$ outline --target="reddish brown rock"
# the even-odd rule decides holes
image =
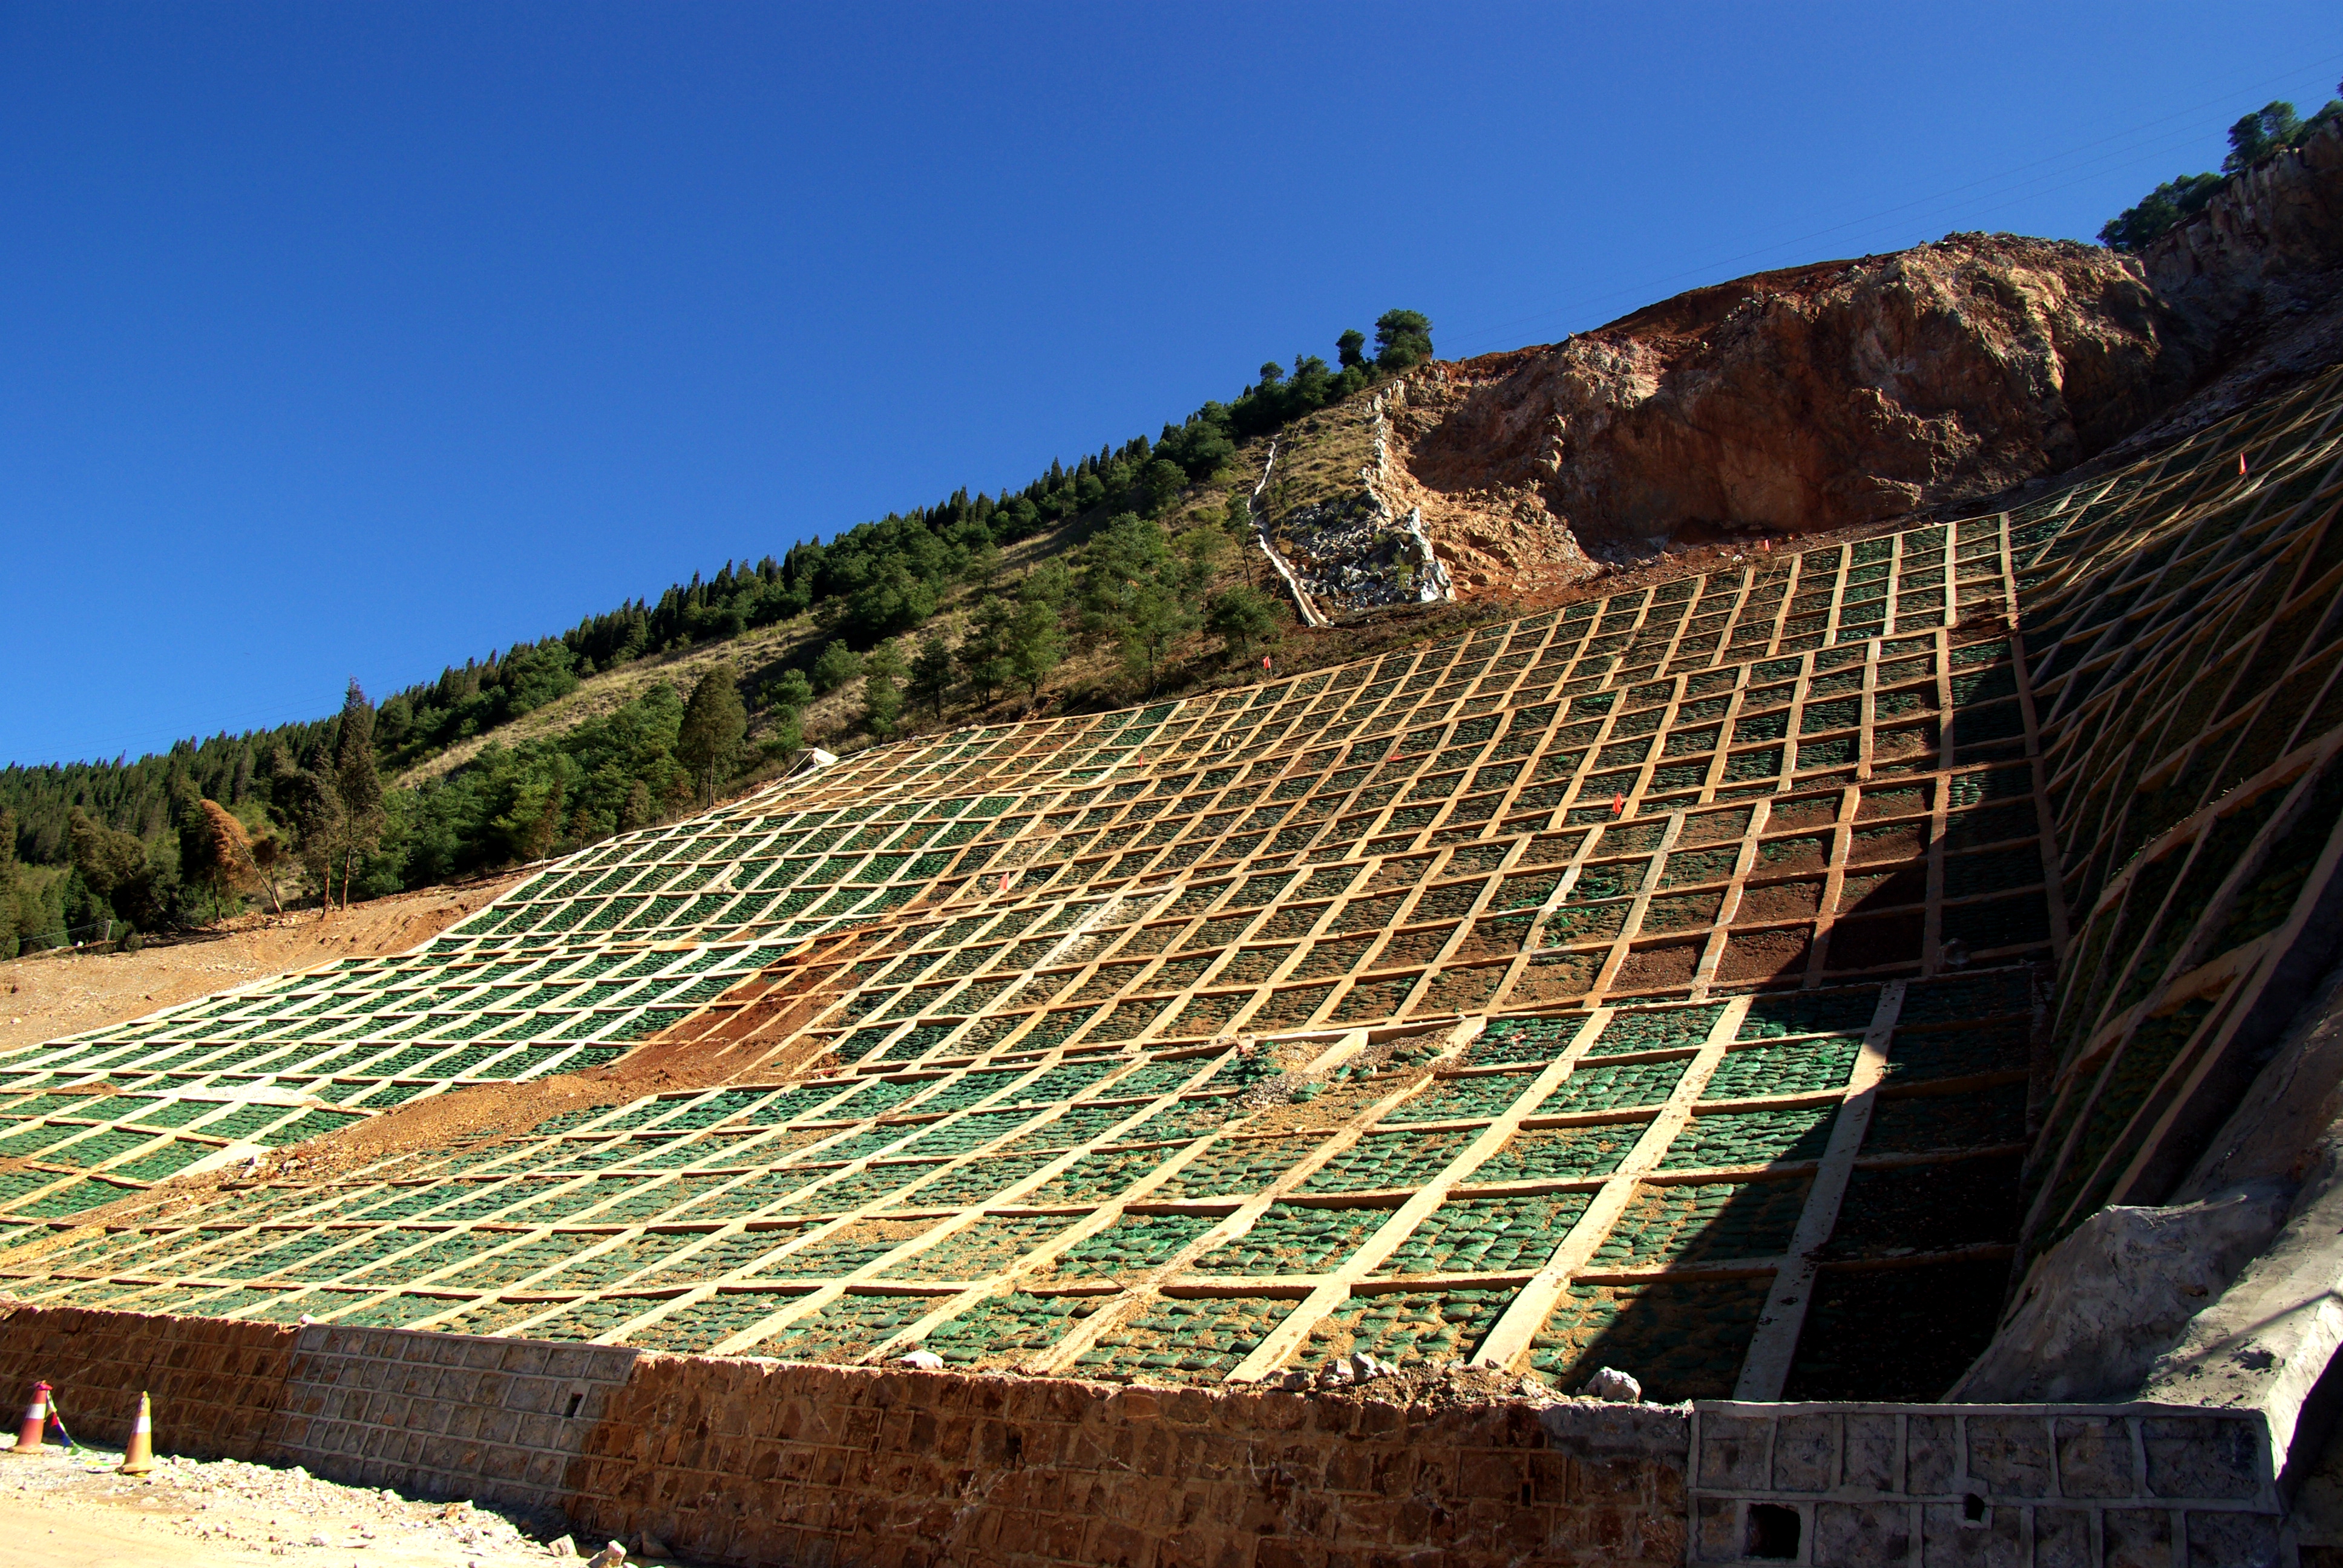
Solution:
[[[1584,559],[1715,538],[1719,528],[1805,533],[1881,520],[1939,502],[1986,495],[2091,457],[2187,393],[2201,367],[2193,329],[2156,299],[2137,262],[2094,246],[1966,234],[1896,254],[1774,272],[1690,292],[1557,345],[1434,367],[1413,380],[1393,411],[1396,501],[1423,505],[1427,528],[1469,584],[1489,585],[1524,569],[1566,577],[1594,570]]]

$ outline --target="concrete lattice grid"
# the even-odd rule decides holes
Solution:
[[[1361,1347],[1390,1359],[1454,1354],[1574,1382],[1598,1363],[1632,1366],[1654,1398],[1933,1395],[1991,1326],[2016,1240],[2029,1039],[2042,1029],[2068,908],[2120,905],[2127,816],[2056,883],[2050,820],[2077,821],[2110,768],[2079,743],[2171,709],[2110,694],[2109,671],[2204,673],[2215,660],[2138,636],[2117,650],[2095,603],[2199,547],[2299,562],[2326,481],[2331,384],[2125,474],[2011,513],[1778,558],[1237,693],[877,749],[694,821],[613,841],[561,862],[413,955],[343,962],[17,1055],[3,1071],[9,1284],[35,1300],[825,1359],[887,1358],[922,1342],[955,1364],[1192,1380],[1252,1377]],[[588,1066],[650,1036],[736,1052],[734,1083],[560,1117],[526,1136],[398,1158],[337,1182],[236,1188],[169,1219],[138,1187],[448,1088]],[[2125,1033],[2059,1015],[2073,1061],[2102,1066]],[[2227,796],[2149,845],[2169,857],[2236,813]],[[818,1065],[794,1081],[758,1082],[754,1063],[783,1054]],[[2243,511],[2232,446],[2249,439],[2258,468]],[[2120,606],[2145,629],[2159,600],[2132,592]],[[2012,634],[2021,598],[2051,631]],[[2197,602],[2250,605],[2248,585]]]

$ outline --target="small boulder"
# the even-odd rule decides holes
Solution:
[[[1613,1402],[1640,1402],[1642,1392],[1639,1382],[1625,1372],[1606,1366],[1599,1369],[1588,1381],[1581,1392],[1584,1396]]]
[[[941,1370],[946,1364],[942,1357],[935,1352],[922,1349],[910,1352],[894,1359],[897,1364],[920,1370]]]

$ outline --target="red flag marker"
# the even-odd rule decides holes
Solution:
[[[1272,665],[1271,656],[1264,655],[1262,661],[1262,666],[1265,670],[1271,668]]]
[[[1612,804],[1612,811],[1614,816],[1620,815],[1624,809],[1624,793],[1614,793]]]

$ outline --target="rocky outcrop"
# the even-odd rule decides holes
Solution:
[[[2221,1294],[2245,1264],[2268,1244],[2286,1218],[2292,1189],[2282,1182],[2248,1183],[2191,1204],[2163,1208],[2115,1206],[2099,1210],[2045,1254],[1993,1342],[1947,1397],[1963,1402],[2104,1402],[2129,1399],[2199,1312]]]
[[[2184,395],[2203,367],[2194,331],[2153,295],[2139,261],[2077,243],[1966,234],[1898,254],[1768,273],[1684,295],[1556,346],[1437,367],[1413,379],[1394,412],[1401,499],[1421,505],[1436,545],[1483,585],[1524,564],[1512,551],[1535,548],[1566,572],[1572,549],[1612,560],[1674,542],[1703,542],[1735,528],[1802,533],[1885,519],[1931,504],[1995,492],[2093,456]]]
[[[2144,256],[2147,282],[2166,302],[2207,322],[2223,324],[2266,306],[2262,294],[2324,274],[2343,257],[2343,119],[2328,122],[2297,147],[2280,153],[2236,176],[2191,222],[2179,226],[2151,246]]]
[[[2170,439],[2329,361],[2343,343],[2343,122],[2329,122],[2302,145],[2233,178],[2205,211],[2137,258],[2084,244],[1971,233],[1890,255],[1774,271],[1686,293],[1562,343],[1424,367],[1393,397],[1393,508],[1420,507],[1430,537],[1465,589],[1530,596],[1678,546],[1712,543],[1743,531],[1822,532],[1993,495],[2125,447]]]

